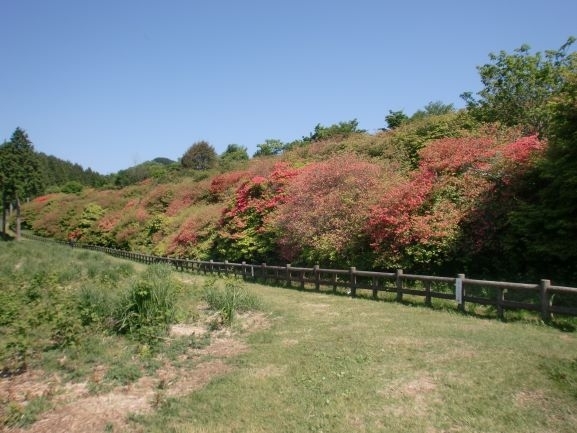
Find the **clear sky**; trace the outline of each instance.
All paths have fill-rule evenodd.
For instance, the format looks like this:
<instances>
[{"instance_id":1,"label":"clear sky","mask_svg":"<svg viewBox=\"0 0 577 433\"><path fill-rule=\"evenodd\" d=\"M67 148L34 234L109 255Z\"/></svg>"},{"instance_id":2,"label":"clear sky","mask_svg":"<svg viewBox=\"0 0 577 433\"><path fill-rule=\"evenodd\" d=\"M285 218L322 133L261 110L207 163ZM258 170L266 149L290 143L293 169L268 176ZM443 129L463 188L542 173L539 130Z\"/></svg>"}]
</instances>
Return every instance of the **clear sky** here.
<instances>
[{"instance_id":1,"label":"clear sky","mask_svg":"<svg viewBox=\"0 0 577 433\"><path fill-rule=\"evenodd\" d=\"M384 118L390 110L401 110L410 115L433 100L462 107L461 93L482 88L476 67L489 62L489 52L511 51L527 42L534 52L558 48L572 35L577 36L577 0L436 0L391 1L379 0L205 0L0 0L0 142L8 140L17 126L25 129L37 150L106 174L158 157L177 159L195 142L206 139L221 154L232 142L247 147L250 156L267 138L288 142L309 135L317 124L326 125L357 119L361 128L373 132L386 125Z\"/></svg>"}]
</instances>

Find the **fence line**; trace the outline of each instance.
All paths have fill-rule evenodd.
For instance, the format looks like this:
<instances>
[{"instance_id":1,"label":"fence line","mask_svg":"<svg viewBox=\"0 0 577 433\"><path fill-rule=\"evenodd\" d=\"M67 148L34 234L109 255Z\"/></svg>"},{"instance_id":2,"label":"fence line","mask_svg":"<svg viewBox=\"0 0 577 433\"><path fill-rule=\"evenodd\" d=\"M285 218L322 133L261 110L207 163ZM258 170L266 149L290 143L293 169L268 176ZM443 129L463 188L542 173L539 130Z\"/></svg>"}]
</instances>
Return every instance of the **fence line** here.
<instances>
[{"instance_id":1,"label":"fence line","mask_svg":"<svg viewBox=\"0 0 577 433\"><path fill-rule=\"evenodd\" d=\"M459 310L464 312L468 303L492 306L496 307L498 317L503 318L506 309L538 311L543 321L549 321L554 313L573 316L577 316L577 288L551 285L550 280L543 279L538 284L531 284L469 279L463 273L453 277L433 276L406 274L400 269L392 273L357 270L354 266L346 270L320 268L317 264L313 268L301 267L294 267L289 264L282 266L272 266L265 263L255 264L195 260L155 256L112 248L78 243L73 244L26 234L28 238L45 242L56 242L90 250L99 251L113 256L147 264L160 263L170 264L182 272L209 274L231 274L248 280L279 284L284 282L291 287L296 282L303 290L308 286L317 291L324 287L332 288L333 293L340 289L345 290L354 298L359 290L370 291L375 299L381 291L394 294L396 301L401 302L404 295L422 296L426 305L431 307L433 298L454 300ZM552 304L555 296L570 299L569 306L562 303Z\"/></svg>"}]
</instances>

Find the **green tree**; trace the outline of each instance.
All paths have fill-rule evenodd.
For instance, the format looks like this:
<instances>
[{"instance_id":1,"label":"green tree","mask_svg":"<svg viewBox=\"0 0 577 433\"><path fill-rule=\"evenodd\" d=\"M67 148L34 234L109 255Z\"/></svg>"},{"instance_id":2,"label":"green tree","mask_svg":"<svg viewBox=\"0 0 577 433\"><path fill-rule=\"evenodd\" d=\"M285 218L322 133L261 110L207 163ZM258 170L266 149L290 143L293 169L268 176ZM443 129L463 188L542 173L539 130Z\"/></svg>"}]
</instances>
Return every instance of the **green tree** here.
<instances>
[{"instance_id":1,"label":"green tree","mask_svg":"<svg viewBox=\"0 0 577 433\"><path fill-rule=\"evenodd\" d=\"M246 147L235 144L229 144L224 152L220 156L220 164L226 167L228 167L237 162L250 160L249 158Z\"/></svg>"},{"instance_id":2,"label":"green tree","mask_svg":"<svg viewBox=\"0 0 577 433\"><path fill-rule=\"evenodd\" d=\"M253 157L270 156L277 155L282 153L285 149L285 145L281 140L275 139L266 139L265 142L257 145L257 150L254 154Z\"/></svg>"},{"instance_id":3,"label":"green tree","mask_svg":"<svg viewBox=\"0 0 577 433\"><path fill-rule=\"evenodd\" d=\"M2 182L1 186L2 190L3 214L3 235L7 234L5 228L6 212L12 202L15 204L17 214L16 219L16 231L17 239L20 239L20 227L21 223L20 210L21 201L27 199L31 198L41 193L43 189L39 161L33 146L24 130L17 128L14 132L10 141L3 144L0 148L0 173L2 173Z\"/></svg>"},{"instance_id":4,"label":"green tree","mask_svg":"<svg viewBox=\"0 0 577 433\"><path fill-rule=\"evenodd\" d=\"M573 58L574 66L564 76L565 83L559 94L552 98L548 107L551 113L551 122L548 131L549 146L544 158L526 182L526 194L515 197L520 204L517 210L510 215L510 228L506 238L509 249L508 254L514 257L523 257L524 263L517 264L519 268L529 268L542 273L536 277L547 278L555 277L556 281L566 285L577 284L577 220L575 216L577 212L577 58Z\"/></svg>"},{"instance_id":5,"label":"green tree","mask_svg":"<svg viewBox=\"0 0 577 433\"><path fill-rule=\"evenodd\" d=\"M491 53L489 57L491 62L477 68L479 72L484 88L477 93L478 99L470 92L466 92L461 95L465 102L469 111L479 120L487 122L494 122L498 121L509 126L521 125L527 133L545 133L550 123L552 114L548 107L547 103L564 85L565 71L569 68L574 68L575 64L572 60L577 54L568 52L569 47L575 42L575 37L570 37L564 45L558 50L548 50L543 54L539 52L531 54L529 45L524 45L517 49L512 54L502 51L498 54Z\"/></svg>"},{"instance_id":6,"label":"green tree","mask_svg":"<svg viewBox=\"0 0 577 433\"><path fill-rule=\"evenodd\" d=\"M80 182L76 181L70 181L65 184L61 187L61 192L68 194L77 194L81 193L83 189L83 185Z\"/></svg>"},{"instance_id":7,"label":"green tree","mask_svg":"<svg viewBox=\"0 0 577 433\"><path fill-rule=\"evenodd\" d=\"M389 110L389 115L385 116L385 120L387 123L387 129L396 129L404 123L409 119L408 117L402 110L396 111Z\"/></svg>"},{"instance_id":8,"label":"green tree","mask_svg":"<svg viewBox=\"0 0 577 433\"><path fill-rule=\"evenodd\" d=\"M418 110L412 115L410 119L411 121L421 119L425 117L442 115L451 113L455 111L453 104L445 104L440 101L435 101L429 103L425 106L423 110Z\"/></svg>"},{"instance_id":9,"label":"green tree","mask_svg":"<svg viewBox=\"0 0 577 433\"><path fill-rule=\"evenodd\" d=\"M191 168L195 170L207 170L215 166L217 159L215 148L205 141L200 141L193 144L184 154L181 159L181 163L184 168Z\"/></svg>"},{"instance_id":10,"label":"green tree","mask_svg":"<svg viewBox=\"0 0 577 433\"><path fill-rule=\"evenodd\" d=\"M319 141L334 137L345 137L354 133L363 133L367 131L358 128L358 123L357 118L349 121L343 122L326 127L320 124L316 125L313 133L310 134L309 137L303 137L303 141L306 142Z\"/></svg>"}]
</instances>

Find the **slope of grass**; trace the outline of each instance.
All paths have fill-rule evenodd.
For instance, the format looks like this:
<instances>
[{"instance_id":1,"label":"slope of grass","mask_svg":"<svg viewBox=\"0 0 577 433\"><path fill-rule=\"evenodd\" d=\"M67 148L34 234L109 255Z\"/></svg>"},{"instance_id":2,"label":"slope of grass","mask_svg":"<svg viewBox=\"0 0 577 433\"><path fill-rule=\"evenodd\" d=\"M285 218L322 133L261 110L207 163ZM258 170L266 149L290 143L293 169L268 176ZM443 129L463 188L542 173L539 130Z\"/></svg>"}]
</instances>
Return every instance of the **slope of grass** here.
<instances>
[{"instance_id":1,"label":"slope of grass","mask_svg":"<svg viewBox=\"0 0 577 433\"><path fill-rule=\"evenodd\" d=\"M168 400L155 415L138 420L151 432L517 432L574 432L577 425L576 371L577 355L577 336L573 333L564 333L549 327L519 322L505 323L423 308L259 286L252 289L264 300L273 318L271 327L250 337L251 351L231 361L237 369L233 373L216 380L202 390L179 400Z\"/></svg>"},{"instance_id":2,"label":"slope of grass","mask_svg":"<svg viewBox=\"0 0 577 433\"><path fill-rule=\"evenodd\" d=\"M253 333L240 335L247 347L219 361L225 367L204 386L177 396L159 397L150 415L125 414L129 423L120 431L175 432L386 432L574 432L577 425L577 334L530 322L507 323L421 307L248 284L246 290L266 313L268 325ZM151 288L131 285L143 270L134 265L92 252L54 245L27 242L0 242L0 319L0 340L4 361L19 362L16 343L24 345L25 367L60 375L64 381L88 381L88 390L97 394L132 383L140 377L154 375L164 362L181 363L191 375L216 356L209 351L193 358L182 358L188 349L208 344L211 337L160 340L157 348L113 331L97 319L101 314L96 308L94 318L81 306L97 305L104 311L115 311L107 304L121 305L122 296L102 301L98 293L116 293L128 288ZM202 298L211 299L207 293L226 294L232 280L216 281L182 274L182 278L192 279L194 284L177 287L175 319L193 323L204 308ZM49 394L24 403L2 397L0 417L8 425L32 424L51 405ZM17 305L21 295L32 302L25 308ZM229 290L235 303L239 298L239 290ZM35 318L50 319L48 327ZM38 307L46 300L53 309ZM29 326L12 327L16 322ZM108 431L117 431L112 422Z\"/></svg>"}]
</instances>

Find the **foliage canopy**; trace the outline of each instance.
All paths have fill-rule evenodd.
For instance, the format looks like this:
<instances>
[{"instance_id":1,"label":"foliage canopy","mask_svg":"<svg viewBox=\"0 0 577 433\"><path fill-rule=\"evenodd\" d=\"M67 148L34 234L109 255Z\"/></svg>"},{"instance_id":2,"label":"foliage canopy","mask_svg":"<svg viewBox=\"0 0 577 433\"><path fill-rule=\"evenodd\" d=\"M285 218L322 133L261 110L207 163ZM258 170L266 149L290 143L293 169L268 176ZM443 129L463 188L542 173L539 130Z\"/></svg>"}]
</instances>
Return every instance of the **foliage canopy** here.
<instances>
[{"instance_id":1,"label":"foliage canopy","mask_svg":"<svg viewBox=\"0 0 577 433\"><path fill-rule=\"evenodd\" d=\"M193 144L183 155L181 159L181 163L184 168L190 168L196 170L207 170L215 166L217 159L215 148L205 141L200 141Z\"/></svg>"},{"instance_id":2,"label":"foliage canopy","mask_svg":"<svg viewBox=\"0 0 577 433\"><path fill-rule=\"evenodd\" d=\"M512 54L502 51L497 54L491 53L489 57L491 62L477 68L484 88L477 93L479 98L475 98L471 92L465 92L461 96L465 101L470 112L480 120L487 122L494 122L498 121L510 126L521 125L526 133L546 133L551 121L552 114L547 102L563 88L568 70L575 70L576 65L574 60L577 53L569 53L569 49L575 41L575 37L571 37L557 50L549 50L544 53L539 52L531 54L529 45L523 45L515 50Z\"/></svg>"}]
</instances>

